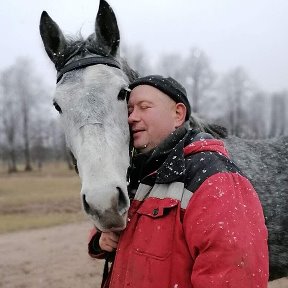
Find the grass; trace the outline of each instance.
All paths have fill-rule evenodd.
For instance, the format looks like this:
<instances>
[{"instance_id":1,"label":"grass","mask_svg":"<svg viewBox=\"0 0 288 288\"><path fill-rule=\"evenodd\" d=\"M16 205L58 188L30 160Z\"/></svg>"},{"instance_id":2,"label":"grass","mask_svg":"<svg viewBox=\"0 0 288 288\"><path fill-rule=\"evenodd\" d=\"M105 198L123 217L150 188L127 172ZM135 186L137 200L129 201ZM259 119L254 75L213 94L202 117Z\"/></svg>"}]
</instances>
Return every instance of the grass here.
<instances>
[{"instance_id":1,"label":"grass","mask_svg":"<svg viewBox=\"0 0 288 288\"><path fill-rule=\"evenodd\" d=\"M85 219L84 214L81 209L80 198L79 194L80 190L80 182L79 178L74 171L69 171L64 164L51 164L46 166L40 171L24 172L20 172L12 174L8 174L2 169L0 169L0 233L4 233L22 230L48 227L56 225L78 221Z\"/></svg>"},{"instance_id":2,"label":"grass","mask_svg":"<svg viewBox=\"0 0 288 288\"><path fill-rule=\"evenodd\" d=\"M0 234L17 231L35 229L40 228L51 227L57 225L65 224L80 221L84 219L82 212L77 213L52 213L43 215L42 213L36 214L31 213L24 216L19 214L13 214L1 215L0 228Z\"/></svg>"}]
</instances>

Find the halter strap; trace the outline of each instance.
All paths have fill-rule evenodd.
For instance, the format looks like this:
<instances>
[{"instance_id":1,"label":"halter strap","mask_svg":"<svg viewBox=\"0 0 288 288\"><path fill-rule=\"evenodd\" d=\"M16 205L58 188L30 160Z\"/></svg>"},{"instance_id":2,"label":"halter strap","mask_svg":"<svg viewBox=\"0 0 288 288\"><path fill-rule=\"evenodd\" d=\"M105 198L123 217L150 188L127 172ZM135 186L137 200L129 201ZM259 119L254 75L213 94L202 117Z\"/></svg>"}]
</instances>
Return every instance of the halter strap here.
<instances>
[{"instance_id":1,"label":"halter strap","mask_svg":"<svg viewBox=\"0 0 288 288\"><path fill-rule=\"evenodd\" d=\"M100 56L92 56L94 57L90 57L77 60L65 65L64 67L57 72L57 80L56 82L57 84L65 73L73 70L80 69L85 67L94 65L101 64L121 69L120 63L116 60L112 58L108 57Z\"/></svg>"}]
</instances>

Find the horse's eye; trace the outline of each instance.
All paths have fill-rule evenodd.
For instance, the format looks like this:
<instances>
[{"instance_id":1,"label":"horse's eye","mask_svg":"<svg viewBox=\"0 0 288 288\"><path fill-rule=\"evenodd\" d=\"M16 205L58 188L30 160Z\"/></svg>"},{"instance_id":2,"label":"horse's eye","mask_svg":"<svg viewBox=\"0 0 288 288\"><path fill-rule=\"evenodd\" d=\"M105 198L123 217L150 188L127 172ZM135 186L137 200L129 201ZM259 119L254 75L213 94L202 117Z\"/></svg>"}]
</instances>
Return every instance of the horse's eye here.
<instances>
[{"instance_id":1,"label":"horse's eye","mask_svg":"<svg viewBox=\"0 0 288 288\"><path fill-rule=\"evenodd\" d=\"M119 93L117 99L122 101L126 99L128 102L129 95L131 91L129 88L122 88Z\"/></svg>"},{"instance_id":2,"label":"horse's eye","mask_svg":"<svg viewBox=\"0 0 288 288\"><path fill-rule=\"evenodd\" d=\"M61 107L57 104L58 103L54 101L53 104L56 110L61 114L62 112Z\"/></svg>"}]
</instances>

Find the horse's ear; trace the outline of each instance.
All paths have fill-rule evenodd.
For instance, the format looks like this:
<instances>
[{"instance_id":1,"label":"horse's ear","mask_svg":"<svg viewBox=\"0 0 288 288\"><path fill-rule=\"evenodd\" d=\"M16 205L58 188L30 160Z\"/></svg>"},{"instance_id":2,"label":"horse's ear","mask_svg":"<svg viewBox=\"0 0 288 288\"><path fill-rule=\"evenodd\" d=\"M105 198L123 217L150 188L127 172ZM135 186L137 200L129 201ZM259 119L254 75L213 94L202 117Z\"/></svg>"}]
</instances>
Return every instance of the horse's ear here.
<instances>
[{"instance_id":1,"label":"horse's ear","mask_svg":"<svg viewBox=\"0 0 288 288\"><path fill-rule=\"evenodd\" d=\"M66 47L66 41L64 36L62 32L58 26L52 19L48 14L46 11L43 11L41 16L40 23L40 32L43 43L46 51L49 57L52 61L55 64L58 58L62 53L63 52L65 47Z\"/></svg>"},{"instance_id":2,"label":"horse's ear","mask_svg":"<svg viewBox=\"0 0 288 288\"><path fill-rule=\"evenodd\" d=\"M106 54L115 56L118 50L120 39L120 35L117 23L116 17L112 9L109 5L105 0L100 0L99 8L96 19L95 27L96 37L99 44L104 50Z\"/></svg>"}]
</instances>

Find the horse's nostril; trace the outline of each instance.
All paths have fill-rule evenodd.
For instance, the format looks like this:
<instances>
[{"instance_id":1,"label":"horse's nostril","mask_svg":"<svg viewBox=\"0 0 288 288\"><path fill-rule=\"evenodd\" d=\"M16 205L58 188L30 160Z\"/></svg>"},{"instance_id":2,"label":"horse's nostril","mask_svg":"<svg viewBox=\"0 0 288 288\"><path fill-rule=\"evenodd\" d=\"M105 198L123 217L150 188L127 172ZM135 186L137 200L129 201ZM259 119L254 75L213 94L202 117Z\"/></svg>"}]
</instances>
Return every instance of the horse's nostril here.
<instances>
[{"instance_id":1,"label":"horse's nostril","mask_svg":"<svg viewBox=\"0 0 288 288\"><path fill-rule=\"evenodd\" d=\"M113 209L115 214L116 210L121 216L125 214L127 211L129 207L128 198L120 187L116 187L116 188L118 192L118 199L116 198L113 199L113 207L111 207L107 210L112 209ZM87 214L97 216L99 217L99 211L89 204L86 199L86 195L84 193L82 196L82 201L84 210Z\"/></svg>"},{"instance_id":2,"label":"horse's nostril","mask_svg":"<svg viewBox=\"0 0 288 288\"><path fill-rule=\"evenodd\" d=\"M86 200L86 196L84 195L83 194L82 199L84 209L87 214L90 214L91 209L89 205Z\"/></svg>"},{"instance_id":3,"label":"horse's nostril","mask_svg":"<svg viewBox=\"0 0 288 288\"><path fill-rule=\"evenodd\" d=\"M127 203L127 198L124 193L122 189L119 187L117 187L118 193L118 211L120 215L122 215L126 212L129 205L128 201Z\"/></svg>"}]
</instances>

